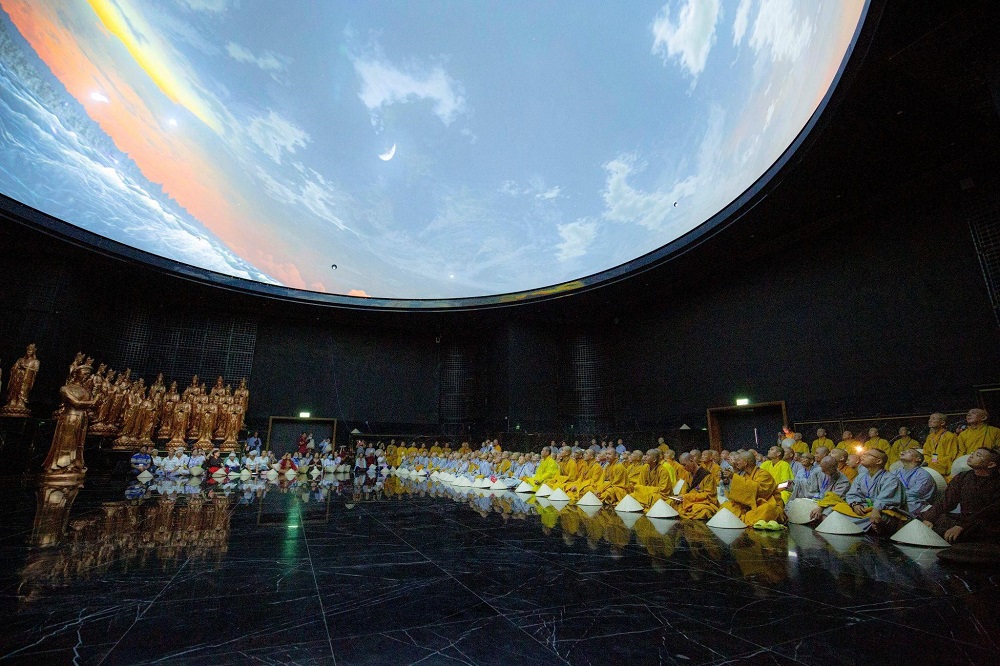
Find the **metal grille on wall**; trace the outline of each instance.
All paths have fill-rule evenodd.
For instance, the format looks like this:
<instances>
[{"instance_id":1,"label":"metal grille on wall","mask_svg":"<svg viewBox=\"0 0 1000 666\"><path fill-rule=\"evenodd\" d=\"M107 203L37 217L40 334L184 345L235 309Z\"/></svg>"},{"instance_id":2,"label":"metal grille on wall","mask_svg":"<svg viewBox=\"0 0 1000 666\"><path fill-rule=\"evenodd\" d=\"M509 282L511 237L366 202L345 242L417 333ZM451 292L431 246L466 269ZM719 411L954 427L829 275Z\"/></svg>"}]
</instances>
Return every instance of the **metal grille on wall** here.
<instances>
[{"instance_id":1,"label":"metal grille on wall","mask_svg":"<svg viewBox=\"0 0 1000 666\"><path fill-rule=\"evenodd\" d=\"M258 323L252 318L222 314L182 314L128 308L117 319L117 328L108 359L97 359L120 371L131 367L133 376L144 377L149 381L159 372L163 372L166 382L177 381L180 386L185 386L196 373L209 386L219 374L235 387L240 378L250 379Z\"/></svg>"},{"instance_id":2,"label":"metal grille on wall","mask_svg":"<svg viewBox=\"0 0 1000 666\"><path fill-rule=\"evenodd\" d=\"M966 180L961 183L965 194L964 205L983 275L986 282L991 302L998 324L1000 324L1000 194L996 183L982 183Z\"/></svg>"},{"instance_id":3,"label":"metal grille on wall","mask_svg":"<svg viewBox=\"0 0 1000 666\"><path fill-rule=\"evenodd\" d=\"M563 360L560 364L560 413L565 418L569 418L577 432L590 433L604 431L611 427L612 406L609 388L606 384L606 351L603 339L594 334L586 333L571 338L564 349Z\"/></svg>"},{"instance_id":4,"label":"metal grille on wall","mask_svg":"<svg viewBox=\"0 0 1000 666\"><path fill-rule=\"evenodd\" d=\"M476 406L475 353L471 347L460 343L447 343L442 350L440 393L440 417L443 424L458 424L478 417Z\"/></svg>"}]
</instances>

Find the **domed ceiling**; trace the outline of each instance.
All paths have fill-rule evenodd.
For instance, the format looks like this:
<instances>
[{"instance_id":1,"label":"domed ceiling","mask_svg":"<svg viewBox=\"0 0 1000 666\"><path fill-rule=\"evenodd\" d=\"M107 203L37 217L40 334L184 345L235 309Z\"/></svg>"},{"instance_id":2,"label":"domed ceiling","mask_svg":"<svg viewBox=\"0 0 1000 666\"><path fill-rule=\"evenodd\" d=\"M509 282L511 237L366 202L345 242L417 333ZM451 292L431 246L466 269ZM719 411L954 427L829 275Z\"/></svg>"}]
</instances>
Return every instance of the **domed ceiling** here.
<instances>
[{"instance_id":1,"label":"domed ceiling","mask_svg":"<svg viewBox=\"0 0 1000 666\"><path fill-rule=\"evenodd\" d=\"M221 274L310 292L387 299L450 299L571 290L585 278L646 255L683 236L728 205L768 170L807 124L839 74L867 8L863 0L689 0L685 2L350 2L214 0L0 0L0 193L77 227L174 261Z\"/></svg>"}]
</instances>

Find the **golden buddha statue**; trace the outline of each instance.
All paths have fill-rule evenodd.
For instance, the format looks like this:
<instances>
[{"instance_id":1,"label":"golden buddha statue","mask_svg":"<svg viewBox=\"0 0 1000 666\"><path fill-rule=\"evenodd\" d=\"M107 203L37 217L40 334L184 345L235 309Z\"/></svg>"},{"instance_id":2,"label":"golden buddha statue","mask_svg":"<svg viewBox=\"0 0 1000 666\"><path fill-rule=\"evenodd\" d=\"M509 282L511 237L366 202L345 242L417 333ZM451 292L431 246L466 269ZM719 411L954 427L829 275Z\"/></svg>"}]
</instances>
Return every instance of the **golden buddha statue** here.
<instances>
[{"instance_id":1,"label":"golden buddha statue","mask_svg":"<svg viewBox=\"0 0 1000 666\"><path fill-rule=\"evenodd\" d=\"M60 390L60 394L63 410L58 419L50 450L43 464L44 473L48 475L72 475L85 473L83 453L87 430L88 410L94 403L86 386L87 381L92 373L92 367L84 363L75 368L70 379Z\"/></svg>"},{"instance_id":2,"label":"golden buddha statue","mask_svg":"<svg viewBox=\"0 0 1000 666\"><path fill-rule=\"evenodd\" d=\"M170 432L171 437L167 444L168 447L185 445L185 437L188 430L188 425L191 414L191 403L179 399L176 403L172 413Z\"/></svg>"},{"instance_id":3,"label":"golden buddha statue","mask_svg":"<svg viewBox=\"0 0 1000 666\"><path fill-rule=\"evenodd\" d=\"M177 381L172 382L168 391L164 396L162 403L159 406L159 416L160 428L158 434L158 438L163 439L169 438L171 434L173 412L180 399L177 389Z\"/></svg>"},{"instance_id":4,"label":"golden buddha statue","mask_svg":"<svg viewBox=\"0 0 1000 666\"><path fill-rule=\"evenodd\" d=\"M22 418L30 416L30 410L27 405L30 392L33 386L40 364L36 356L36 345L32 343L28 345L24 356L17 360L11 369L8 380L7 403L0 411L0 416Z\"/></svg>"}]
</instances>

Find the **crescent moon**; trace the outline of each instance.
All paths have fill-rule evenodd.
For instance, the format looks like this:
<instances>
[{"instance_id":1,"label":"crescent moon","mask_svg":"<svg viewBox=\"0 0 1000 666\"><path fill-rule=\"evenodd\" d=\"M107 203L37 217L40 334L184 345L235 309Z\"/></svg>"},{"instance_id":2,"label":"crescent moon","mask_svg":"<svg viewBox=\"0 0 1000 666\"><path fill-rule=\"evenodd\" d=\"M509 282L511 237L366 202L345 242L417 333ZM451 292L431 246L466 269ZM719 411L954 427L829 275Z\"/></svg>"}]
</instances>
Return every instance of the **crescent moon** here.
<instances>
[{"instance_id":1,"label":"crescent moon","mask_svg":"<svg viewBox=\"0 0 1000 666\"><path fill-rule=\"evenodd\" d=\"M386 152L378 155L379 159L383 161L390 161L394 157L397 147L395 142L392 147Z\"/></svg>"}]
</instances>

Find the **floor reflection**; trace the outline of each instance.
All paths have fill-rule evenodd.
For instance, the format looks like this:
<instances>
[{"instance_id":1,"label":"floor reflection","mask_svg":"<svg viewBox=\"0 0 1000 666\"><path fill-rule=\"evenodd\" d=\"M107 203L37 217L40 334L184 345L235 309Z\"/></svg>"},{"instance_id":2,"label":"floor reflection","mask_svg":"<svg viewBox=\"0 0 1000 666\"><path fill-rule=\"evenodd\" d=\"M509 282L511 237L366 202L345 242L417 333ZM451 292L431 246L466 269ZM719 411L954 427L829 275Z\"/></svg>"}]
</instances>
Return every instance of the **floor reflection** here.
<instances>
[{"instance_id":1,"label":"floor reflection","mask_svg":"<svg viewBox=\"0 0 1000 666\"><path fill-rule=\"evenodd\" d=\"M921 663L989 663L997 650L998 621L991 609L998 581L990 571L944 569L931 551L857 537L824 536L797 524L782 532L713 529L701 522L618 513L607 507L566 506L531 496L393 477L344 476L223 479L155 478L145 483L92 478L22 487L13 482L2 500L0 547L9 566L0 576L5 632L0 632L0 659L38 663L206 663L347 663L587 663L662 662L865 663L878 654L868 637L909 631L907 646Z\"/></svg>"}]
</instances>

